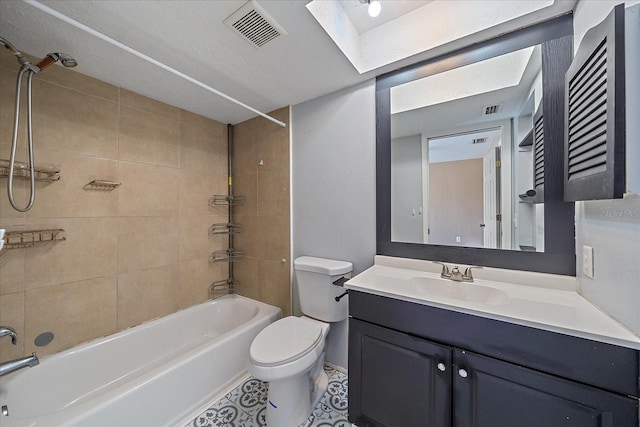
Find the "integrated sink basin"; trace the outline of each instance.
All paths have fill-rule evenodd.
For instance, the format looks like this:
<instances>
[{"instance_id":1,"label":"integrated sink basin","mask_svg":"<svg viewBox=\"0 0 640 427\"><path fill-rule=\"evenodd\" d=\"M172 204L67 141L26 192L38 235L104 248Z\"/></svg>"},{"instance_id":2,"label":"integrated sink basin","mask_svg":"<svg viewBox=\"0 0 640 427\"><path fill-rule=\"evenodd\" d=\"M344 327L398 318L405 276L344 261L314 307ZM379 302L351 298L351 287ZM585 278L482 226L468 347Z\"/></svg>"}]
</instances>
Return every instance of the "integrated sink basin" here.
<instances>
[{"instance_id":1,"label":"integrated sink basin","mask_svg":"<svg viewBox=\"0 0 640 427\"><path fill-rule=\"evenodd\" d=\"M443 298L461 301L471 301L488 305L495 305L504 304L509 302L509 297L507 293L499 289L474 283L466 282L458 282L444 279L440 279L429 277L414 277L409 280L409 285L414 292L425 297Z\"/></svg>"},{"instance_id":2,"label":"integrated sink basin","mask_svg":"<svg viewBox=\"0 0 640 427\"><path fill-rule=\"evenodd\" d=\"M576 292L576 281L575 277L490 268L486 267L478 272L473 282L459 282L440 277L440 268L429 261L390 257L377 255L373 266L348 280L344 285L346 289L460 312L576 336L608 343L640 349L640 337L627 329Z\"/></svg>"}]
</instances>

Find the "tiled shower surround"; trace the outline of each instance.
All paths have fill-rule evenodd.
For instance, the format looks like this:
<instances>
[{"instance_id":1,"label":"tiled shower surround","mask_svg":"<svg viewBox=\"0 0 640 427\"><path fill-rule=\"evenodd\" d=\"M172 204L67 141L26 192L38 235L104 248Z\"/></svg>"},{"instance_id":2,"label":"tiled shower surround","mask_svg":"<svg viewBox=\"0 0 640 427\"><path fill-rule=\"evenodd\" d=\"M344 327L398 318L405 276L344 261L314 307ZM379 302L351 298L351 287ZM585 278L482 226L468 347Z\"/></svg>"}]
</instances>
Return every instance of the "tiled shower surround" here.
<instances>
[{"instance_id":1,"label":"tiled shower surround","mask_svg":"<svg viewBox=\"0 0 640 427\"><path fill-rule=\"evenodd\" d=\"M289 107L271 112L272 116L286 123L288 127L281 127L261 117L257 117L234 126L233 139L233 176L234 192L245 196L248 202L234 209L234 222L244 225L244 232L234 238L234 246L243 251L245 257L234 266L234 275L240 283L240 294L280 307L285 316L291 314L290 301L290 272L291 268L290 251L289 114Z\"/></svg>"},{"instance_id":2,"label":"tiled shower surround","mask_svg":"<svg viewBox=\"0 0 640 427\"><path fill-rule=\"evenodd\" d=\"M39 355L51 354L91 339L110 334L207 300L209 283L227 277L226 263L209 263L211 251L227 248L227 237L209 237L208 229L212 223L227 222L227 209L207 206L212 195L227 193L227 125L223 124L94 79L56 65L37 75L33 83L33 115L36 165L60 167L61 178L59 182L38 184L34 208L24 215L12 209L6 196L6 179L0 179L0 227L12 231L41 228L63 228L66 241L35 248L4 250L0 253L0 324L14 327L19 335L18 346L12 346L9 339L0 341L0 362L38 351ZM18 63L7 49L0 50L0 158L8 159L12 132L15 85ZM278 281L286 290L268 287L261 293L247 293L271 303L283 303L282 311L290 311L289 299L270 297L290 292L288 282ZM269 192L280 175L269 176L249 196L247 207L255 206L257 219L258 195ZM111 191L97 191L84 187L95 178L121 182L120 187ZM15 180L19 205L26 204L28 181ZM46 331L54 332L55 339L45 347L35 347L35 337ZM26 160L26 131L21 126L18 160ZM258 240L258 223L246 226L245 241ZM248 289L259 289L255 276L242 280ZM271 265L266 263L261 270L267 272ZM288 131L285 136L288 162Z\"/></svg>"}]
</instances>

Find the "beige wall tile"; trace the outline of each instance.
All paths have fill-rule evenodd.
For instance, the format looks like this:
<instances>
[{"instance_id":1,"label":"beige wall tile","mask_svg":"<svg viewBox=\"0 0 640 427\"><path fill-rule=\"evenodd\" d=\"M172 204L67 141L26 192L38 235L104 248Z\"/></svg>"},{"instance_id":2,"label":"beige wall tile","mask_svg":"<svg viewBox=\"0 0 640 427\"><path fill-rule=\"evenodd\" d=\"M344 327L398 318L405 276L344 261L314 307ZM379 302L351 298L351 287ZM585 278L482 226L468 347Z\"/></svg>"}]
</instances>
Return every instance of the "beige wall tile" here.
<instances>
[{"instance_id":1,"label":"beige wall tile","mask_svg":"<svg viewBox=\"0 0 640 427\"><path fill-rule=\"evenodd\" d=\"M283 258L289 261L290 255L290 226L289 215L274 215L270 216L257 216L258 243L258 256L262 259L268 259L281 261Z\"/></svg>"},{"instance_id":2,"label":"beige wall tile","mask_svg":"<svg viewBox=\"0 0 640 427\"><path fill-rule=\"evenodd\" d=\"M176 120L172 120L160 115L150 113L127 107L121 105L120 110L119 149L119 159L122 160L178 168L180 163L180 123Z\"/></svg>"},{"instance_id":3,"label":"beige wall tile","mask_svg":"<svg viewBox=\"0 0 640 427\"><path fill-rule=\"evenodd\" d=\"M283 311L283 316L287 316L291 314L290 277L290 262L285 262L259 259L258 264L258 280L260 287L260 300L267 303L280 307Z\"/></svg>"},{"instance_id":4,"label":"beige wall tile","mask_svg":"<svg viewBox=\"0 0 640 427\"><path fill-rule=\"evenodd\" d=\"M219 124L218 126L200 127L188 124L181 123L180 150L180 165L183 170L198 171L205 171L206 173L223 175L227 173L227 149L226 126Z\"/></svg>"},{"instance_id":5,"label":"beige wall tile","mask_svg":"<svg viewBox=\"0 0 640 427\"><path fill-rule=\"evenodd\" d=\"M179 261L182 263L188 261L199 259L208 259L214 251L220 250L224 250L228 248L228 235L224 234L209 235L209 229L214 224L220 224L227 223L227 218L215 216L208 215L204 216L181 216L179 222L179 249Z\"/></svg>"},{"instance_id":6,"label":"beige wall tile","mask_svg":"<svg viewBox=\"0 0 640 427\"><path fill-rule=\"evenodd\" d=\"M225 141L226 145L227 137L227 125L225 124L208 118L185 110L180 110L180 122L205 129L210 134L214 134Z\"/></svg>"},{"instance_id":7,"label":"beige wall tile","mask_svg":"<svg viewBox=\"0 0 640 427\"><path fill-rule=\"evenodd\" d=\"M260 285L258 279L258 260L257 258L245 256L238 262L234 263L234 277L239 283L239 291L238 293L244 296L258 300L262 300L260 293Z\"/></svg>"},{"instance_id":8,"label":"beige wall tile","mask_svg":"<svg viewBox=\"0 0 640 427\"><path fill-rule=\"evenodd\" d=\"M118 331L131 326L175 312L178 308L178 264L164 267L127 273L118 275Z\"/></svg>"},{"instance_id":9,"label":"beige wall tile","mask_svg":"<svg viewBox=\"0 0 640 427\"><path fill-rule=\"evenodd\" d=\"M13 220L14 224L23 223L25 222L25 214L14 209L11 205L8 198L7 183L7 179L2 179L0 182L0 218L7 220ZM27 192L29 188L29 182L21 179L15 179L13 182L13 194L15 202L19 208L23 208L27 206L29 199Z\"/></svg>"},{"instance_id":10,"label":"beige wall tile","mask_svg":"<svg viewBox=\"0 0 640 427\"><path fill-rule=\"evenodd\" d=\"M289 172L288 169L278 171L258 173L257 202L257 212L259 216L268 215L288 215L290 203Z\"/></svg>"},{"instance_id":11,"label":"beige wall tile","mask_svg":"<svg viewBox=\"0 0 640 427\"><path fill-rule=\"evenodd\" d=\"M52 150L71 151L83 154L113 159L117 158L118 118L118 104L114 102L79 92L57 85L41 81L35 81L33 91L33 126L34 140L37 141L38 147Z\"/></svg>"},{"instance_id":12,"label":"beige wall tile","mask_svg":"<svg viewBox=\"0 0 640 427\"><path fill-rule=\"evenodd\" d=\"M257 140L258 131L253 127L248 125L245 122L238 125L234 126L233 135L233 157L232 161L233 175L235 176L258 173L258 163Z\"/></svg>"},{"instance_id":13,"label":"beige wall tile","mask_svg":"<svg viewBox=\"0 0 640 427\"><path fill-rule=\"evenodd\" d=\"M289 125L289 106L287 106L267 113L268 115ZM276 124L265 118L259 116L254 118L255 122L254 126L258 128L264 128L277 126L280 127L280 126Z\"/></svg>"},{"instance_id":14,"label":"beige wall tile","mask_svg":"<svg viewBox=\"0 0 640 427\"><path fill-rule=\"evenodd\" d=\"M118 272L122 273L145 269L177 264L178 260L178 222L177 217L120 217L118 221Z\"/></svg>"},{"instance_id":15,"label":"beige wall tile","mask_svg":"<svg viewBox=\"0 0 640 427\"><path fill-rule=\"evenodd\" d=\"M36 199L33 207L27 214L27 218L60 217L100 217L117 215L118 209L118 188L110 191L92 189L86 185L96 179L118 181L118 161L77 154L72 152L65 152L36 149L37 158L45 159L48 164L60 169L61 180L53 182L36 182Z\"/></svg>"},{"instance_id":16,"label":"beige wall tile","mask_svg":"<svg viewBox=\"0 0 640 427\"><path fill-rule=\"evenodd\" d=\"M252 174L250 175L235 175L233 178L233 190L235 195L243 195L246 201L241 205L234 207L234 214L246 216L257 216L258 182L258 174Z\"/></svg>"},{"instance_id":17,"label":"beige wall tile","mask_svg":"<svg viewBox=\"0 0 640 427\"><path fill-rule=\"evenodd\" d=\"M11 293L24 291L25 285L25 249L3 249L0 253L0 295L10 294ZM16 230L13 227L8 230ZM0 228L4 226L0 223Z\"/></svg>"},{"instance_id":18,"label":"beige wall tile","mask_svg":"<svg viewBox=\"0 0 640 427\"><path fill-rule=\"evenodd\" d=\"M120 181L122 185L118 188L119 200L119 216L178 216L179 180L178 169L127 162L120 162Z\"/></svg>"},{"instance_id":19,"label":"beige wall tile","mask_svg":"<svg viewBox=\"0 0 640 427\"><path fill-rule=\"evenodd\" d=\"M245 225L245 231L234 240L237 247L245 250L249 255L235 265L235 276L242 279L240 294L282 307L285 315L291 313L290 300L290 263L289 178L289 128L282 128L261 117L258 117L234 126L234 157L233 161L235 193L245 195L247 200L245 204L234 209L234 221ZM278 119L288 122L290 108L286 107L270 114Z\"/></svg>"},{"instance_id":20,"label":"beige wall tile","mask_svg":"<svg viewBox=\"0 0 640 427\"><path fill-rule=\"evenodd\" d=\"M118 102L119 94L118 87L96 79L64 67L57 66L47 68L46 72L38 73L34 79L41 80L60 85L77 91L116 102Z\"/></svg>"},{"instance_id":21,"label":"beige wall tile","mask_svg":"<svg viewBox=\"0 0 640 427\"><path fill-rule=\"evenodd\" d=\"M180 109L176 107L155 100L125 89L120 88L120 103L127 106L178 121L180 120Z\"/></svg>"},{"instance_id":22,"label":"beige wall tile","mask_svg":"<svg viewBox=\"0 0 640 427\"><path fill-rule=\"evenodd\" d=\"M25 289L32 289L112 275L117 273L117 218L50 218L29 220L28 229L51 228L60 228L64 230L65 241L48 244L39 247L29 248L25 253Z\"/></svg>"},{"instance_id":23,"label":"beige wall tile","mask_svg":"<svg viewBox=\"0 0 640 427\"><path fill-rule=\"evenodd\" d=\"M51 354L95 338L111 334L116 331L116 276L111 276L28 291L25 294L25 328L26 332L25 353L29 354L34 351L39 355ZM52 332L55 336L53 341L45 347L37 347L34 343L35 337L44 332Z\"/></svg>"},{"instance_id":24,"label":"beige wall tile","mask_svg":"<svg viewBox=\"0 0 640 427\"><path fill-rule=\"evenodd\" d=\"M227 208L223 206L217 207L209 207L209 201L215 194L220 195L225 195L228 193L227 186L227 175L218 175L199 173L195 173L185 170L180 170L180 192L179 215L205 215L210 214L222 216L228 215Z\"/></svg>"},{"instance_id":25,"label":"beige wall tile","mask_svg":"<svg viewBox=\"0 0 640 427\"><path fill-rule=\"evenodd\" d=\"M258 245L259 231L257 217L251 216L235 215L234 220L235 223L242 225L243 229L242 233L234 236L234 247L244 252L244 255L251 257L258 257Z\"/></svg>"},{"instance_id":26,"label":"beige wall tile","mask_svg":"<svg viewBox=\"0 0 640 427\"><path fill-rule=\"evenodd\" d=\"M222 263L212 263L205 259L203 260L195 260L179 264L179 287L178 294L179 308L182 309L204 302L209 298L208 293L209 286L215 281L224 280L228 277L222 270Z\"/></svg>"},{"instance_id":27,"label":"beige wall tile","mask_svg":"<svg viewBox=\"0 0 640 427\"><path fill-rule=\"evenodd\" d=\"M11 327L15 330L18 337L16 345L12 345L10 337L5 337L0 340L0 363L17 358L22 357L24 353L25 334L24 323L24 291L0 296L0 325Z\"/></svg>"},{"instance_id":28,"label":"beige wall tile","mask_svg":"<svg viewBox=\"0 0 640 427\"><path fill-rule=\"evenodd\" d=\"M275 171L289 168L289 128L283 128L274 124L273 126L265 127L258 139L257 146L257 153L259 164L258 169L259 173L270 171Z\"/></svg>"}]
</instances>

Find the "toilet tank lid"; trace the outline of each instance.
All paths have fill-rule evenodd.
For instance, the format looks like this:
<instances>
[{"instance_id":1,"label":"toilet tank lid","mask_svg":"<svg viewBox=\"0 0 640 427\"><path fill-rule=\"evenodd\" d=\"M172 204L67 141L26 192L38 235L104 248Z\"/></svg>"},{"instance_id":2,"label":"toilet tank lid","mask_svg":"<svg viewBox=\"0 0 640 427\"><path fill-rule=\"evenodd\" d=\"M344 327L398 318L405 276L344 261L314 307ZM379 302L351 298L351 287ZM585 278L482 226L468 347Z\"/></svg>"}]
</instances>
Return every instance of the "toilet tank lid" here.
<instances>
[{"instance_id":1,"label":"toilet tank lid","mask_svg":"<svg viewBox=\"0 0 640 427\"><path fill-rule=\"evenodd\" d=\"M294 262L294 267L296 270L307 271L329 275L337 275L349 273L354 269L352 263L344 261L305 256L297 258Z\"/></svg>"}]
</instances>

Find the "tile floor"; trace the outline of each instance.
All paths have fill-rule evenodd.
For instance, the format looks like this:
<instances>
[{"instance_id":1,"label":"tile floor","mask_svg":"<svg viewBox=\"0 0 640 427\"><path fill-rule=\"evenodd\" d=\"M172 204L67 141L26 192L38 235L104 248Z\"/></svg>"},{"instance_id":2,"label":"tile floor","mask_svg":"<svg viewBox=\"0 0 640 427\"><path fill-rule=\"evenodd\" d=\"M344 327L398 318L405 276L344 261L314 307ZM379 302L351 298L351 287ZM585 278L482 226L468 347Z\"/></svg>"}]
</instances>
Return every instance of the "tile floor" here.
<instances>
[{"instance_id":1,"label":"tile floor","mask_svg":"<svg viewBox=\"0 0 640 427\"><path fill-rule=\"evenodd\" d=\"M252 377L230 392L189 423L185 427L259 427L266 426L265 418L268 384ZM324 366L329 378L329 384L325 394L308 419L299 427L352 427L347 420L347 394L348 388L347 375L328 366Z\"/></svg>"}]
</instances>

